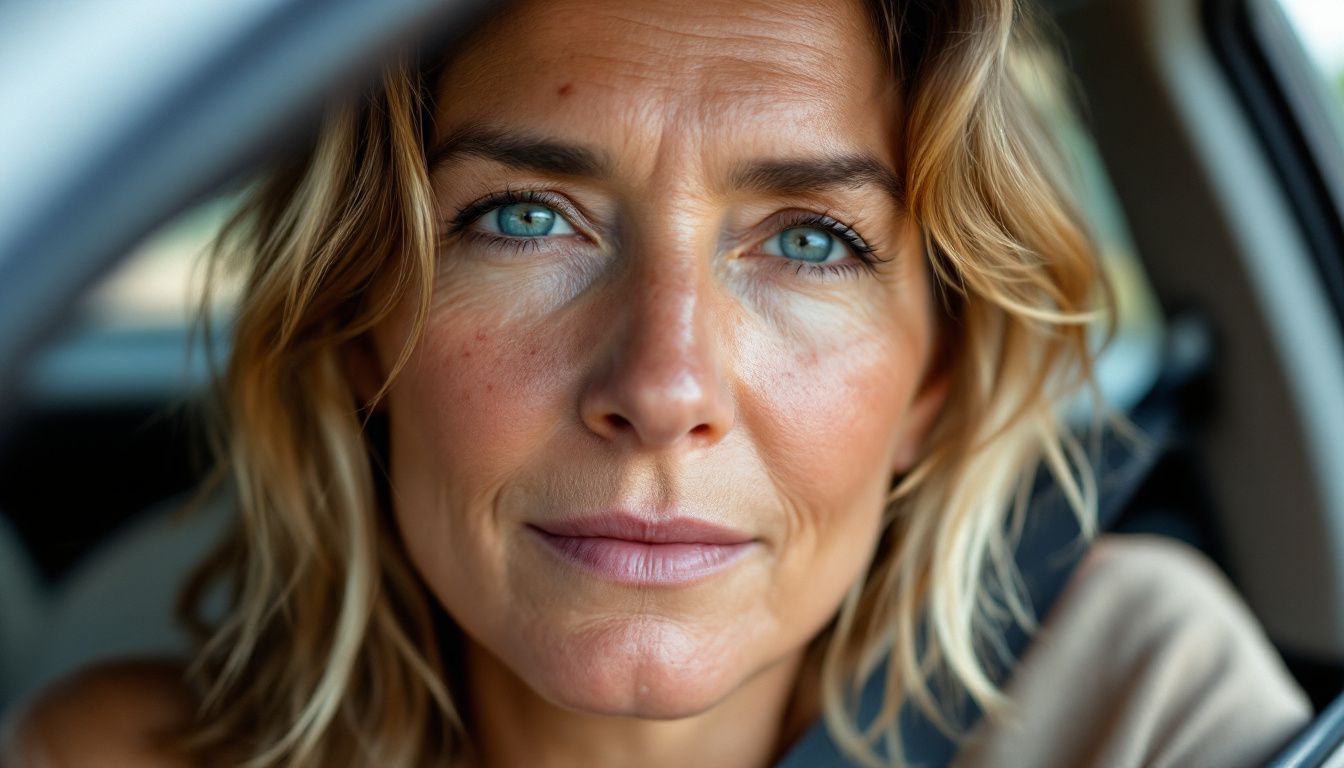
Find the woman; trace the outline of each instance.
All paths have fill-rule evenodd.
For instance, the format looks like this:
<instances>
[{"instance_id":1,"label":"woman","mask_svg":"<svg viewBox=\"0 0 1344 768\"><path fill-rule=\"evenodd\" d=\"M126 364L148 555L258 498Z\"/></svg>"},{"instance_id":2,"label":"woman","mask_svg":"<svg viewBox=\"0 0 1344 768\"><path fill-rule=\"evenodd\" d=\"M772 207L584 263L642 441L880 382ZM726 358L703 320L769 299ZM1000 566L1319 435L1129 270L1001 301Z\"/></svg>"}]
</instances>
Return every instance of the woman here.
<instances>
[{"instance_id":1,"label":"woman","mask_svg":"<svg viewBox=\"0 0 1344 768\"><path fill-rule=\"evenodd\" d=\"M891 716L861 729L852 690L875 673L890 715L906 700L940 724L969 700L988 716L960 739L959 765L1255 764L1307 718L1306 704L1233 594L1191 553L1147 540L1097 542L1006 688L993 673L993 636L1033 619L1016 583L1011 547L1037 466L1044 466L1089 531L1098 503L1084 455L1055 418L1058 402L1092 380L1086 334L1105 297L1095 255L1069 203L1019 68L1036 49L1024 10L1011 0L756 3L539 0L510 5L443 61L390 68L375 95L329 116L312 151L262 185L232 232L247 275L224 392L219 456L237 491L240 533L203 571L199 590L221 577L230 599L190 668L117 666L77 679L35 706L16 742L29 759L45 748L133 759L255 765L774 765L818 728L855 764L901 764L900 730Z\"/></svg>"}]
</instances>

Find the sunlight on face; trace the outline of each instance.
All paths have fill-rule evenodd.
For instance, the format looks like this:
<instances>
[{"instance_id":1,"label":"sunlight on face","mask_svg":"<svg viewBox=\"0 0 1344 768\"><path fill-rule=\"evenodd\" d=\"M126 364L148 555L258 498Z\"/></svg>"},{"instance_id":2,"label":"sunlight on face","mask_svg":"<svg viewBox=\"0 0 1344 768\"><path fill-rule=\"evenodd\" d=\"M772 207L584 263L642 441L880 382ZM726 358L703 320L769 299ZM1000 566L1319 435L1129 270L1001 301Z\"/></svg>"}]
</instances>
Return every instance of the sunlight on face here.
<instances>
[{"instance_id":1,"label":"sunlight on face","mask_svg":"<svg viewBox=\"0 0 1344 768\"><path fill-rule=\"evenodd\" d=\"M868 566L892 474L907 467L942 399L926 380L936 327L918 232L899 206L899 103L864 12L857 2L572 2L518 3L482 31L451 61L441 82L433 179L443 226L441 268L428 327L388 401L396 518L415 567L476 648L543 699L575 711L667 718L702 713L766 671L797 658ZM405 306L375 333L381 360L392 360L412 325Z\"/></svg>"}]
</instances>

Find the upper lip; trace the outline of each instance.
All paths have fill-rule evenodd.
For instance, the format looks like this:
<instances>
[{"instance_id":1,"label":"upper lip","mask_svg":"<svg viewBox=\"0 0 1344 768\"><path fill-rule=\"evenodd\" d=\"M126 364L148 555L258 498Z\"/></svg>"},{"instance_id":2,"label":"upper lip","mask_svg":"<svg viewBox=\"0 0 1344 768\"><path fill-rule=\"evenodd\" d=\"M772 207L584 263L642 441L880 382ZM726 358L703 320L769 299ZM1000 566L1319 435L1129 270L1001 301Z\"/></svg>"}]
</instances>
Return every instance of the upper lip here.
<instances>
[{"instance_id":1,"label":"upper lip","mask_svg":"<svg viewBox=\"0 0 1344 768\"><path fill-rule=\"evenodd\" d=\"M751 542L754 537L741 531L692 517L682 516L663 519L653 519L625 512L618 511L596 515L576 517L532 523L533 527L551 535L574 538L606 538L653 544L669 544L673 543L727 545Z\"/></svg>"}]
</instances>

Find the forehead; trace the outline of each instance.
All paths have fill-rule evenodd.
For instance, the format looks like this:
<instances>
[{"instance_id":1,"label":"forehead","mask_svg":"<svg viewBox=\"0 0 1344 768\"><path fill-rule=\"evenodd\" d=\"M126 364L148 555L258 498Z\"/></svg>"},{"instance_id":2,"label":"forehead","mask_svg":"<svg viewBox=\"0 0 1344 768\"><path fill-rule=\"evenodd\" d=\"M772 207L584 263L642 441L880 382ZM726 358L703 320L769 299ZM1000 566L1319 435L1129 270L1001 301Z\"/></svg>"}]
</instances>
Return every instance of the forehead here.
<instances>
[{"instance_id":1,"label":"forehead","mask_svg":"<svg viewBox=\"0 0 1344 768\"><path fill-rule=\"evenodd\" d=\"M801 142L812 152L864 149L890 160L896 127L895 90L866 12L858 0L775 2L700 0L533 0L513 4L479 31L449 63L440 84L440 133L478 121L616 148L617 155L653 159L681 149L693 154L738 149L754 152L797 151Z\"/></svg>"}]
</instances>

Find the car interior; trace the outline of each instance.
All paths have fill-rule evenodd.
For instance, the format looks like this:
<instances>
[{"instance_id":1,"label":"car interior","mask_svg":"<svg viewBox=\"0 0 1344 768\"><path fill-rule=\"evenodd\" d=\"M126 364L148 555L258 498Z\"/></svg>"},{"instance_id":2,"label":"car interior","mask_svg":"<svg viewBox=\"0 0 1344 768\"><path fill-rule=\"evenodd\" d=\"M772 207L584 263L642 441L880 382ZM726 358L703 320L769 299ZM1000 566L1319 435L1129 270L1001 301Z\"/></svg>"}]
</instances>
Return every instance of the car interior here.
<instances>
[{"instance_id":1,"label":"car interior","mask_svg":"<svg viewBox=\"0 0 1344 768\"><path fill-rule=\"evenodd\" d=\"M163 10L134 29L83 3L0 8L0 135L11 178L0 181L0 713L80 666L119 656L186 653L189 639L173 618L176 591L232 519L227 494L195 494L209 469L199 413L213 371L227 355L228 287L216 297L210 345L192 320L199 258L260 165L301 143L323 101L355 92L380 59L399 46L450 47L491 4L397 0L383 4L272 2L211 11ZM1331 705L1344 689L1344 9L1316 0L1339 28L1338 71L1324 70L1301 24L1311 0L1052 0L1043 4L1056 25L1073 106L1040 96L1064 147L1116 294L1117 327L1098 364L1105 403L1131 416L1159 391L1173 423L1145 480L1108 528L1176 537L1203 551L1229 576L1312 701L1318 718L1278 759L1277 765L1325 765L1344 738L1344 707ZM46 106L24 75L62 58L78 63L55 71L45 89L75 96ZM71 122L58 155L40 139L53 125ZM1081 402L1063 405L1081 430L1092 411ZM110 73L120 85L100 88L96 73Z\"/></svg>"}]
</instances>

